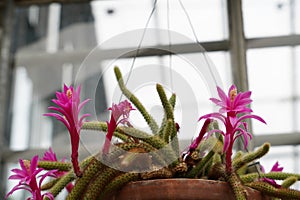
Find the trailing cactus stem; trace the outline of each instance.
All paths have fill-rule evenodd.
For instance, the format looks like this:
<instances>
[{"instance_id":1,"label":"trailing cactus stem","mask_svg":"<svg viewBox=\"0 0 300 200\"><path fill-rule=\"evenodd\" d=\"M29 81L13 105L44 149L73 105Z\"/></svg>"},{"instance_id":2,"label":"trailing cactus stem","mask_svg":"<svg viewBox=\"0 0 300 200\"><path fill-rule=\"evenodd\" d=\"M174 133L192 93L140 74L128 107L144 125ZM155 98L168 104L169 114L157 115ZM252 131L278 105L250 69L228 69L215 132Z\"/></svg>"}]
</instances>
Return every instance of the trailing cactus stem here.
<instances>
[{"instance_id":1,"label":"trailing cactus stem","mask_svg":"<svg viewBox=\"0 0 300 200\"><path fill-rule=\"evenodd\" d=\"M176 135L171 137L172 141L171 139L171 145L174 152L177 157L180 157L179 142L177 134ZM173 132L174 134L174 131Z\"/></svg>"},{"instance_id":2,"label":"trailing cactus stem","mask_svg":"<svg viewBox=\"0 0 300 200\"><path fill-rule=\"evenodd\" d=\"M138 180L139 176L139 174L137 173L124 173L126 174L121 174L121 175L113 179L105 188L105 189L98 199L101 200L101 199L105 199L105 197L113 192L118 190L123 186L128 183L132 181Z\"/></svg>"},{"instance_id":3,"label":"trailing cactus stem","mask_svg":"<svg viewBox=\"0 0 300 200\"><path fill-rule=\"evenodd\" d=\"M107 123L99 121L95 121L93 122L84 122L83 127L82 125L82 129L88 130L101 131L106 134L107 130ZM122 140L122 141L126 141L128 138L129 137L117 131L119 129L117 128L113 135L113 136Z\"/></svg>"},{"instance_id":4,"label":"trailing cactus stem","mask_svg":"<svg viewBox=\"0 0 300 200\"><path fill-rule=\"evenodd\" d=\"M292 176L287 178L282 182L281 186L284 188L288 188L292 185L298 181L298 178L294 176Z\"/></svg>"},{"instance_id":5,"label":"trailing cactus stem","mask_svg":"<svg viewBox=\"0 0 300 200\"><path fill-rule=\"evenodd\" d=\"M71 170L59 179L55 185L48 191L55 197L71 182L76 178L74 173L73 170ZM93 157L93 156L87 158L80 163L80 167L83 168L90 162ZM43 198L46 200L49 200L49 198L47 197Z\"/></svg>"},{"instance_id":6,"label":"trailing cactus stem","mask_svg":"<svg viewBox=\"0 0 300 200\"><path fill-rule=\"evenodd\" d=\"M111 168L108 167L103 170L98 172L95 176L93 180L86 186L87 188L84 194L83 199L86 200L96 200L103 191L106 185L114 178L120 174L120 170L119 172L118 170Z\"/></svg>"},{"instance_id":7,"label":"trailing cactus stem","mask_svg":"<svg viewBox=\"0 0 300 200\"><path fill-rule=\"evenodd\" d=\"M270 173L265 173L261 174L261 178L262 177L278 180L285 180L287 178L292 176L297 177L298 180L300 180L300 174L289 173L281 172L268 172Z\"/></svg>"},{"instance_id":8,"label":"trailing cactus stem","mask_svg":"<svg viewBox=\"0 0 300 200\"><path fill-rule=\"evenodd\" d=\"M165 127L163 132L164 140L167 144L168 143L170 142L171 133L173 130L173 121L170 119L168 119L168 120Z\"/></svg>"},{"instance_id":9,"label":"trailing cactus stem","mask_svg":"<svg viewBox=\"0 0 300 200\"><path fill-rule=\"evenodd\" d=\"M240 159L240 157L241 159L244 153L242 151L238 151L234 156L232 160L234 162L236 162L236 160Z\"/></svg>"},{"instance_id":10,"label":"trailing cactus stem","mask_svg":"<svg viewBox=\"0 0 300 200\"><path fill-rule=\"evenodd\" d=\"M75 175L73 171L71 171L69 172L59 179L59 180L49 191L55 198L67 185L75 179Z\"/></svg>"},{"instance_id":11,"label":"trailing cactus stem","mask_svg":"<svg viewBox=\"0 0 300 200\"><path fill-rule=\"evenodd\" d=\"M167 117L167 119L171 119L173 122L174 120L173 107L172 106L167 98L167 97L163 88L162 85L158 84L157 83L156 88L158 93L163 106L165 112Z\"/></svg>"},{"instance_id":12,"label":"trailing cactus stem","mask_svg":"<svg viewBox=\"0 0 300 200\"><path fill-rule=\"evenodd\" d=\"M162 122L159 130L157 134L158 134L160 138L163 138L163 132L167 122L167 117L165 113L163 120L162 118ZM174 109L176 101L176 95L173 93L169 100L169 102L171 105L173 109ZM175 127L174 127L175 129L177 128Z\"/></svg>"},{"instance_id":13,"label":"trailing cactus stem","mask_svg":"<svg viewBox=\"0 0 300 200\"><path fill-rule=\"evenodd\" d=\"M145 108L135 95L128 90L125 85L123 79L120 69L117 67L115 67L114 70L116 78L118 82L120 88L122 92L136 107L140 112L149 126L152 131L152 133L157 133L158 129L158 125L157 124L151 115L147 112Z\"/></svg>"},{"instance_id":14,"label":"trailing cactus stem","mask_svg":"<svg viewBox=\"0 0 300 200\"><path fill-rule=\"evenodd\" d=\"M246 183L253 182L253 181L258 179L259 178L259 174L257 173L248 173L250 174L240 175L240 180L241 178L242 183Z\"/></svg>"},{"instance_id":15,"label":"trailing cactus stem","mask_svg":"<svg viewBox=\"0 0 300 200\"><path fill-rule=\"evenodd\" d=\"M221 163L222 162L220 154L216 153L214 153L213 158L212 166L213 165L217 163Z\"/></svg>"},{"instance_id":16,"label":"trailing cactus stem","mask_svg":"<svg viewBox=\"0 0 300 200\"><path fill-rule=\"evenodd\" d=\"M107 130L107 124L106 122L96 121L93 121L89 122L84 122L82 128L80 129L89 130L93 130L102 131L106 132Z\"/></svg>"},{"instance_id":17,"label":"trailing cactus stem","mask_svg":"<svg viewBox=\"0 0 300 200\"><path fill-rule=\"evenodd\" d=\"M82 194L85 190L87 185L89 184L90 180L94 177L97 172L101 170L104 166L100 161L95 158L93 158L85 169L81 178L77 179L76 183L74 187L68 196L67 199L81 199Z\"/></svg>"},{"instance_id":18,"label":"trailing cactus stem","mask_svg":"<svg viewBox=\"0 0 300 200\"><path fill-rule=\"evenodd\" d=\"M46 170L51 170L56 169L60 171L70 171L72 169L72 165L71 163L56 161L39 161L38 163L38 167L42 168Z\"/></svg>"},{"instance_id":19,"label":"trailing cactus stem","mask_svg":"<svg viewBox=\"0 0 300 200\"><path fill-rule=\"evenodd\" d=\"M157 149L156 149L148 144L146 143L121 143L116 145L120 148L117 148L113 151L110 153L109 157L109 161L113 162L121 155L125 153L123 152L129 151L132 149L136 148L140 148L145 150L145 152L149 152L153 157L153 161L154 160L158 161L161 165L165 166L166 164L162 157L157 153Z\"/></svg>"},{"instance_id":20,"label":"trailing cactus stem","mask_svg":"<svg viewBox=\"0 0 300 200\"><path fill-rule=\"evenodd\" d=\"M291 189L283 188L277 188L265 182L253 182L251 183L247 183L246 186L248 186L254 189L258 190L267 195L284 199L300 199L300 191L295 190Z\"/></svg>"},{"instance_id":21,"label":"trailing cactus stem","mask_svg":"<svg viewBox=\"0 0 300 200\"><path fill-rule=\"evenodd\" d=\"M259 147L256 151L247 153L243 155L243 156L234 160L232 166L233 164L234 169L237 170L246 164L247 164L257 159L262 157L263 156L268 152L270 148L270 144L269 143L265 143L260 147Z\"/></svg>"},{"instance_id":22,"label":"trailing cactus stem","mask_svg":"<svg viewBox=\"0 0 300 200\"><path fill-rule=\"evenodd\" d=\"M198 162L194 168L187 173L186 177L189 178L195 178L201 171L204 167L214 155L214 152L212 151L210 151L202 160Z\"/></svg>"},{"instance_id":23,"label":"trailing cactus stem","mask_svg":"<svg viewBox=\"0 0 300 200\"><path fill-rule=\"evenodd\" d=\"M227 178L227 181L230 185L232 190L233 190L236 200L247 200L246 194L247 195L246 191L244 187L239 179L239 178L236 173L232 173L228 175L227 174L226 180Z\"/></svg>"},{"instance_id":24,"label":"trailing cactus stem","mask_svg":"<svg viewBox=\"0 0 300 200\"><path fill-rule=\"evenodd\" d=\"M141 178L145 180L151 179L166 178L171 178L173 176L173 172L168 168L165 167L157 170L156 170L148 172L141 173Z\"/></svg>"},{"instance_id":25,"label":"trailing cactus stem","mask_svg":"<svg viewBox=\"0 0 300 200\"><path fill-rule=\"evenodd\" d=\"M142 131L138 130L134 128L128 127L119 127L119 130L128 135L139 139L157 149L157 150L161 150L164 154L164 158L166 159L166 162L171 162L175 161L174 165L175 164L177 164L178 156L177 157L170 145L166 144L163 140L156 135L155 136L151 136L148 134Z\"/></svg>"},{"instance_id":26,"label":"trailing cactus stem","mask_svg":"<svg viewBox=\"0 0 300 200\"><path fill-rule=\"evenodd\" d=\"M41 190L48 190L52 188L60 179L61 178L56 178L54 179L53 179L49 181L41 186Z\"/></svg>"}]
</instances>

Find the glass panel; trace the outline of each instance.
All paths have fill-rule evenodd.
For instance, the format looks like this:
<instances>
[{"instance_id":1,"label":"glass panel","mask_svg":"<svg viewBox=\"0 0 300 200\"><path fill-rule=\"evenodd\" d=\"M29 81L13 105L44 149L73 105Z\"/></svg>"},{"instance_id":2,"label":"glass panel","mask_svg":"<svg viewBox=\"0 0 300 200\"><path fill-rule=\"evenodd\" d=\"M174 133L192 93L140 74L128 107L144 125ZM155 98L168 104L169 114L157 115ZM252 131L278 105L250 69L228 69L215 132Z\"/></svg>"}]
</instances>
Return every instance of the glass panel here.
<instances>
[{"instance_id":1,"label":"glass panel","mask_svg":"<svg viewBox=\"0 0 300 200\"><path fill-rule=\"evenodd\" d=\"M262 1L260 0L243 0L243 10L245 33L246 37L261 37L282 35L286 35L291 33L290 21L291 15L291 8L289 0L283 0L279 1L267 0Z\"/></svg>"},{"instance_id":2,"label":"glass panel","mask_svg":"<svg viewBox=\"0 0 300 200\"><path fill-rule=\"evenodd\" d=\"M227 24L226 19L227 19L226 8L226 2L222 0L200 1L194 0L188 1L182 1L183 6L188 14L194 29L199 41L211 41L222 40L228 38ZM169 1L169 9L170 7L169 16L169 26L171 30L187 36L193 40L195 40L192 30L185 12L179 2L180 1ZM158 18L159 27L164 29L168 29L168 22L167 3L162 1L159 5L159 9ZM182 41L174 41L177 43Z\"/></svg>"},{"instance_id":3,"label":"glass panel","mask_svg":"<svg viewBox=\"0 0 300 200\"><path fill-rule=\"evenodd\" d=\"M55 95L55 91L62 88L63 83L69 84L74 83L79 67L85 56L81 51L83 49L91 49L97 44L95 35L94 20L90 4L62 4L51 4L48 6L39 6L23 7L17 8L16 16L18 20L15 26L15 31L13 48L16 53L15 69L14 74L14 88L12 122L10 147L14 150L20 150L30 148L47 148L53 143L58 142L61 146L61 141L68 141L68 134L65 134L65 129L62 125L47 117L42 114L48 112L47 108L50 104L51 100ZM75 12L80 13L75 17L69 14ZM74 56L73 52L77 51L79 56ZM62 140L65 136L66 140ZM94 77L89 77L89 80ZM87 93L82 95L88 95Z\"/></svg>"},{"instance_id":4,"label":"glass panel","mask_svg":"<svg viewBox=\"0 0 300 200\"><path fill-rule=\"evenodd\" d=\"M300 48L299 46L295 48L295 63L294 68L293 75L295 82L295 83L293 86L295 93L295 100L296 106L295 113L296 121L295 125L296 131L300 132L300 122L299 124L300 116L300 80L299 76L300 72ZM300 4L297 5L299 5L298 7L300 8Z\"/></svg>"},{"instance_id":5,"label":"glass panel","mask_svg":"<svg viewBox=\"0 0 300 200\"><path fill-rule=\"evenodd\" d=\"M153 7L153 1L147 0L125 0L121 1L96 1L92 2L94 12L96 20L97 36L99 44L101 44L103 48L128 47L137 47L143 35L143 32ZM192 29L186 16L185 12L178 1L169 1L169 7L166 1L157 1L156 8L148 24L148 28L156 28L174 31L175 33L184 35L185 37L179 38L175 36L162 35L160 31L155 32L155 31L146 30L144 39L141 45L169 44L169 43L173 44L187 42L196 41L192 31ZM219 40L227 38L226 19L225 12L226 6L223 0L202 1L193 0L189 1L182 1L192 23L198 38L200 41ZM108 43L102 44L117 35L124 35L125 38L116 44ZM132 36L127 32L132 32Z\"/></svg>"},{"instance_id":6,"label":"glass panel","mask_svg":"<svg viewBox=\"0 0 300 200\"><path fill-rule=\"evenodd\" d=\"M253 101L252 106L255 113L263 117L269 125L265 125L258 123L254 123L254 129L256 134L267 133L272 133L289 132L293 131L293 122L292 95L292 86L293 82L292 80L291 49L287 47L281 48L253 49L248 51L247 55L249 80L250 90L253 90L252 97Z\"/></svg>"},{"instance_id":7,"label":"glass panel","mask_svg":"<svg viewBox=\"0 0 300 200\"><path fill-rule=\"evenodd\" d=\"M298 35L300 32L300 1L297 1L293 0L295 1L291 1L295 3L294 8L294 12L295 18L294 16L295 24L295 31Z\"/></svg>"}]
</instances>

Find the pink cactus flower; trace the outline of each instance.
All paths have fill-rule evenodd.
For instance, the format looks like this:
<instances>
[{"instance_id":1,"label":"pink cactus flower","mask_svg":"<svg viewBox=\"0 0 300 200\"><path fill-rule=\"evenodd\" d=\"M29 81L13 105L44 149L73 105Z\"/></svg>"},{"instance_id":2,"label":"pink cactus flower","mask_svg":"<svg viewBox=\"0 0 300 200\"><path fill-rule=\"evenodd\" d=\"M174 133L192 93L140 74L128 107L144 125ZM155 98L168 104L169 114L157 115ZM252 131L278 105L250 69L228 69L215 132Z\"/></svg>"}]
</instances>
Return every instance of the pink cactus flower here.
<instances>
[{"instance_id":1,"label":"pink cactus flower","mask_svg":"<svg viewBox=\"0 0 300 200\"><path fill-rule=\"evenodd\" d=\"M275 180L268 178L261 178L260 180L268 183L272 185L277 188L278 188L282 187L278 184L277 184ZM278 160L273 166L271 170L269 171L272 172L281 172L283 171L283 167L279 167L279 165ZM261 169L264 174L265 172L265 170L263 166L261 166Z\"/></svg>"},{"instance_id":2,"label":"pink cactus flower","mask_svg":"<svg viewBox=\"0 0 300 200\"><path fill-rule=\"evenodd\" d=\"M252 135L249 132L247 123L243 120L252 118L261 122L266 123L262 118L256 115L248 114L252 112L251 108L246 107L253 101L250 99L251 93L250 91L238 93L235 85L232 85L229 89L227 96L224 91L217 86L217 89L220 99L210 98L212 102L221 107L219 112L215 112L200 117L199 120L206 119L211 119L213 118L222 121L225 126L226 131L218 130L212 130L207 133L209 137L209 135L215 132L222 134L224 137L224 145L223 150L226 154L226 166L227 172L231 172L232 170L231 158L234 141L239 137L242 136L244 140L244 147L247 148L249 139L252 139ZM226 115L222 114L226 112Z\"/></svg>"},{"instance_id":3,"label":"pink cactus flower","mask_svg":"<svg viewBox=\"0 0 300 200\"><path fill-rule=\"evenodd\" d=\"M42 157L41 161L47 161L54 162L58 161L56 154L54 153L51 147L50 147L48 151L45 152L43 157ZM57 171L53 173L55 178L59 178L66 174L68 172L61 171ZM67 191L70 193L74 186L73 183L69 183L66 187ZM66 159L64 157L61 161L61 162L65 162Z\"/></svg>"},{"instance_id":4,"label":"pink cactus flower","mask_svg":"<svg viewBox=\"0 0 300 200\"><path fill-rule=\"evenodd\" d=\"M37 155L33 157L31 161L19 160L20 165L21 169L16 168L11 170L11 171L15 173L8 178L11 180L19 180L19 183L6 195L6 199L12 194L16 191L22 189L29 191L32 195L33 196L28 198L28 199L33 200L43 200L44 197L48 197L51 200L55 199L51 193L46 193L42 194L41 189L41 185L44 179L48 176L53 176L54 174L57 170L51 170L44 174L37 176L43 169L37 167L38 163L38 157ZM40 177L39 184L37 182L37 178Z\"/></svg>"},{"instance_id":5,"label":"pink cactus flower","mask_svg":"<svg viewBox=\"0 0 300 200\"><path fill-rule=\"evenodd\" d=\"M112 103L112 107L111 107L107 109L112 111L111 112L110 122L107 122L108 128L107 134L106 135L106 139L103 147L102 152L104 155L108 153L109 151L111 140L114 132L116 128L119 124L124 124L130 125L129 120L129 115L132 110L136 110L132 107L131 103L126 100L125 100L117 104Z\"/></svg>"},{"instance_id":6,"label":"pink cactus flower","mask_svg":"<svg viewBox=\"0 0 300 200\"><path fill-rule=\"evenodd\" d=\"M82 108L90 99L87 99L80 103L80 87L79 85L76 91L72 86L68 87L64 85L64 92L56 92L57 99L52 100L58 107L51 106L47 109L59 112L57 113L47 113L43 115L48 116L54 117L58 120L62 122L67 128L69 132L71 141L72 151L71 158L75 174L79 177L82 175L80 169L78 162L78 153L80 134L81 126L82 128L84 118L90 116L90 114L83 114L79 119L79 113Z\"/></svg>"}]
</instances>

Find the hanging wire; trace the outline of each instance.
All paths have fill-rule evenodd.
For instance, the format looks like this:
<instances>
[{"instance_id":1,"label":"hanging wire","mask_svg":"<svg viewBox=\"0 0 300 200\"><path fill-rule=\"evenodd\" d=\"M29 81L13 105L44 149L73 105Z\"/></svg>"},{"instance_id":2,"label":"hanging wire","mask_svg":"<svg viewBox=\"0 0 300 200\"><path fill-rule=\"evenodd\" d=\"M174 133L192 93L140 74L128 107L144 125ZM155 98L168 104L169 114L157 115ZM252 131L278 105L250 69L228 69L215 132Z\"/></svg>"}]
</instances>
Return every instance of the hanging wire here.
<instances>
[{"instance_id":1,"label":"hanging wire","mask_svg":"<svg viewBox=\"0 0 300 200\"><path fill-rule=\"evenodd\" d=\"M196 41L196 43L200 46L201 50L203 53L205 61L209 67L208 66L211 75L212 75L213 80L216 86L217 84L216 77L214 75L210 66L210 64L207 57L205 53L205 49L202 47L200 42L199 41L195 30L190 17L188 13L181 0L178 0L179 3L182 9L183 10L188 21L194 37Z\"/></svg>"},{"instance_id":2,"label":"hanging wire","mask_svg":"<svg viewBox=\"0 0 300 200\"><path fill-rule=\"evenodd\" d=\"M173 77L173 71L172 67L173 69L172 62L172 55L171 48L172 42L170 30L170 7L169 0L167 0L167 22L168 38L168 42L169 40L168 44L169 60L169 65L170 81L171 89L174 90Z\"/></svg>"},{"instance_id":3,"label":"hanging wire","mask_svg":"<svg viewBox=\"0 0 300 200\"><path fill-rule=\"evenodd\" d=\"M150 14L146 22L145 26L143 30L142 36L137 47L136 53L134 57L133 58L129 73L129 74L125 83L126 86L128 82L132 73L135 62L141 48L142 43L143 41L148 27L151 19L155 11L157 6L156 7L157 3L157 0L154 0L153 6Z\"/></svg>"}]
</instances>

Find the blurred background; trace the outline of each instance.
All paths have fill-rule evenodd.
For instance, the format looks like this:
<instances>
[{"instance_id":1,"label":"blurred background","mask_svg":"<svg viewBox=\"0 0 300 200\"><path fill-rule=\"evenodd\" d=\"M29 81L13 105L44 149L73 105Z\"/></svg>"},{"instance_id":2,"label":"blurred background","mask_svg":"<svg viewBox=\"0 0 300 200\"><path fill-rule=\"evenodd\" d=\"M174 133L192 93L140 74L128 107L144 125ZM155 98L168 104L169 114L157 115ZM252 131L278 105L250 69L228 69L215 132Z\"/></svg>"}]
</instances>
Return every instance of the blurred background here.
<instances>
[{"instance_id":1,"label":"blurred background","mask_svg":"<svg viewBox=\"0 0 300 200\"><path fill-rule=\"evenodd\" d=\"M186 119L189 123L197 124L198 117L214 109L208 100L212 94L207 88L206 76L202 73L202 81L192 77L194 69L187 60L194 60L206 54L210 61L200 63L198 67L210 67L216 71L218 82L225 91L234 83L240 91L251 90L253 102L251 106L255 113L265 119L267 125L256 122L251 123L253 138L250 148L254 148L267 141L272 145L270 153L260 161L268 172L277 160L285 171L300 173L300 0L181 0L65 0L1 0L0 5L0 159L0 193L2 198L11 188L14 181L7 181L11 169L16 167L19 158L29 159L36 154L40 155L51 146L60 158L69 156L70 150L68 133L63 125L52 119L43 116L55 95L56 91L61 90L64 83L69 84L80 83L82 87L82 98L92 98L93 102L83 112L93 112L93 120L107 120L108 116L107 107L110 107L117 84L112 73L112 67L117 64L124 73L129 73L131 66L134 70L140 67L163 66L175 71L185 80L189 79L188 84L196 96L198 111ZM95 152L102 146L103 134L88 132L82 134L80 153L81 158ZM170 91L175 90L172 86L177 80L165 67L157 68L152 72L145 74L151 80L161 82L169 86ZM187 98L180 99L178 120L183 122L184 112L192 113L194 109ZM193 130L188 130L180 135L182 147L189 144L201 124ZM153 95L138 88L134 91L142 99L151 99ZM154 116L159 115L159 110L150 101L148 106ZM161 33L162 29L171 36L181 34L183 39L171 37L165 38ZM168 49L176 49L176 55L171 56L167 51L156 51L161 48ZM12 198L24 200L25 194L17 191ZM152 47L145 51L131 51L139 47ZM152 28L152 35L147 35L147 28ZM205 50L195 47L198 41ZM136 38L130 38L135 34L134 30L139 30ZM97 49L96 57L88 57ZM186 88L178 86L178 93ZM299 184L293 187L300 188ZM124 34L126 39L121 39ZM59 198L64 199L64 194Z\"/></svg>"}]
</instances>

